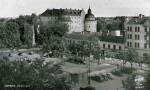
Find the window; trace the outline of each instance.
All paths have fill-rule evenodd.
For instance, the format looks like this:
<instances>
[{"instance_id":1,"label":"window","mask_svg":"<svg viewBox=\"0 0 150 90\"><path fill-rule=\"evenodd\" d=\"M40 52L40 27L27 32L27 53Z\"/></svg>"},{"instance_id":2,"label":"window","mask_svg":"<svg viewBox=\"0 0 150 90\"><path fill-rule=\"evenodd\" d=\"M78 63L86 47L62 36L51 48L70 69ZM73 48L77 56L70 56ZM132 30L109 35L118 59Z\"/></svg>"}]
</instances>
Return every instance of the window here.
<instances>
[{"instance_id":1,"label":"window","mask_svg":"<svg viewBox=\"0 0 150 90\"><path fill-rule=\"evenodd\" d=\"M110 45L108 43L108 49L110 49Z\"/></svg>"},{"instance_id":2,"label":"window","mask_svg":"<svg viewBox=\"0 0 150 90\"><path fill-rule=\"evenodd\" d=\"M129 31L130 30L129 26L127 30Z\"/></svg>"},{"instance_id":3,"label":"window","mask_svg":"<svg viewBox=\"0 0 150 90\"><path fill-rule=\"evenodd\" d=\"M140 40L140 35L138 35L138 40Z\"/></svg>"},{"instance_id":4,"label":"window","mask_svg":"<svg viewBox=\"0 0 150 90\"><path fill-rule=\"evenodd\" d=\"M132 47L132 42L130 42L130 47Z\"/></svg>"},{"instance_id":5,"label":"window","mask_svg":"<svg viewBox=\"0 0 150 90\"><path fill-rule=\"evenodd\" d=\"M130 27L130 31L132 32L132 27Z\"/></svg>"},{"instance_id":6,"label":"window","mask_svg":"<svg viewBox=\"0 0 150 90\"><path fill-rule=\"evenodd\" d=\"M137 27L135 27L135 32L137 32Z\"/></svg>"},{"instance_id":7,"label":"window","mask_svg":"<svg viewBox=\"0 0 150 90\"><path fill-rule=\"evenodd\" d=\"M147 32L147 27L145 27L145 32Z\"/></svg>"},{"instance_id":8,"label":"window","mask_svg":"<svg viewBox=\"0 0 150 90\"><path fill-rule=\"evenodd\" d=\"M103 44L103 48L105 48L105 44Z\"/></svg>"},{"instance_id":9,"label":"window","mask_svg":"<svg viewBox=\"0 0 150 90\"><path fill-rule=\"evenodd\" d=\"M144 47L146 50L147 48L147 44L145 42Z\"/></svg>"},{"instance_id":10,"label":"window","mask_svg":"<svg viewBox=\"0 0 150 90\"><path fill-rule=\"evenodd\" d=\"M140 48L140 44L138 42L137 45L138 43L138 48Z\"/></svg>"},{"instance_id":11,"label":"window","mask_svg":"<svg viewBox=\"0 0 150 90\"><path fill-rule=\"evenodd\" d=\"M116 45L113 45L113 49L116 49Z\"/></svg>"},{"instance_id":12,"label":"window","mask_svg":"<svg viewBox=\"0 0 150 90\"><path fill-rule=\"evenodd\" d=\"M137 35L135 35L135 41L137 39Z\"/></svg>"},{"instance_id":13,"label":"window","mask_svg":"<svg viewBox=\"0 0 150 90\"><path fill-rule=\"evenodd\" d=\"M132 39L132 34L130 34L130 39Z\"/></svg>"},{"instance_id":14,"label":"window","mask_svg":"<svg viewBox=\"0 0 150 90\"><path fill-rule=\"evenodd\" d=\"M140 27L138 27L138 32L140 32Z\"/></svg>"},{"instance_id":15,"label":"window","mask_svg":"<svg viewBox=\"0 0 150 90\"><path fill-rule=\"evenodd\" d=\"M121 48L123 47L119 46L119 50L123 49Z\"/></svg>"},{"instance_id":16,"label":"window","mask_svg":"<svg viewBox=\"0 0 150 90\"><path fill-rule=\"evenodd\" d=\"M84 74L83 73L82 78L84 78Z\"/></svg>"},{"instance_id":17,"label":"window","mask_svg":"<svg viewBox=\"0 0 150 90\"><path fill-rule=\"evenodd\" d=\"M135 42L135 44L135 49L137 46Z\"/></svg>"},{"instance_id":18,"label":"window","mask_svg":"<svg viewBox=\"0 0 150 90\"><path fill-rule=\"evenodd\" d=\"M129 47L129 42L127 42L127 46Z\"/></svg>"}]
</instances>

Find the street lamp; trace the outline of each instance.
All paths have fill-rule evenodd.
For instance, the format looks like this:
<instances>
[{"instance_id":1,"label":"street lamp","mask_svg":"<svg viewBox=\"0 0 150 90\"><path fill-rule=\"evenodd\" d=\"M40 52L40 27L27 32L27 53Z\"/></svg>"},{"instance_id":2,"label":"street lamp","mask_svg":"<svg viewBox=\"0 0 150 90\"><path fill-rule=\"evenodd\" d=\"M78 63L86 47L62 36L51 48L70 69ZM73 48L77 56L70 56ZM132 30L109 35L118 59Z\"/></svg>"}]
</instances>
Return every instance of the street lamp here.
<instances>
[{"instance_id":1,"label":"street lamp","mask_svg":"<svg viewBox=\"0 0 150 90\"><path fill-rule=\"evenodd\" d=\"M91 84L90 77L90 61L91 49L92 44L91 42L90 46L89 59L89 65L88 74L89 72L88 80L88 84Z\"/></svg>"}]
</instances>

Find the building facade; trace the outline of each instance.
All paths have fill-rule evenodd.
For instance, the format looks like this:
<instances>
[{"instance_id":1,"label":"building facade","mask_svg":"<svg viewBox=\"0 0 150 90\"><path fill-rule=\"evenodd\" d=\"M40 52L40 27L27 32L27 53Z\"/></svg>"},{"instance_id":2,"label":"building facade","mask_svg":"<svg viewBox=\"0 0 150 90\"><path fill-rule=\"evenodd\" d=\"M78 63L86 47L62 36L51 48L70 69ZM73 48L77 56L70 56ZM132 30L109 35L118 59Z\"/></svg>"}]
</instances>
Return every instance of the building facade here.
<instances>
[{"instance_id":1,"label":"building facade","mask_svg":"<svg viewBox=\"0 0 150 90\"><path fill-rule=\"evenodd\" d=\"M114 56L115 56L116 53L124 50L125 48L125 41L124 36L102 36L100 40L100 42L103 52L104 55L106 56L108 52L113 54L111 55Z\"/></svg>"},{"instance_id":2,"label":"building facade","mask_svg":"<svg viewBox=\"0 0 150 90\"><path fill-rule=\"evenodd\" d=\"M79 10L75 9L48 9L40 15L40 18L42 22L44 25L48 25L59 24L60 22L64 23L68 25L68 29L69 29L68 33L72 33L76 32L75 33L79 32L80 33L85 31L85 26L87 27L91 27L88 29L86 28L86 30L92 32L96 32L97 28L96 27L97 22L95 20L94 16L91 12L91 10L89 7L90 10L87 11L90 11L87 15L87 16L85 19L85 15L86 16L84 11L83 9L81 10L77 9ZM84 20L86 19L86 21Z\"/></svg>"},{"instance_id":3,"label":"building facade","mask_svg":"<svg viewBox=\"0 0 150 90\"><path fill-rule=\"evenodd\" d=\"M144 56L142 55L150 53L150 17L146 17L142 15L139 15L139 17L133 17L127 22L125 26L126 30L126 42L125 46L128 48L135 48L139 55Z\"/></svg>"}]
</instances>

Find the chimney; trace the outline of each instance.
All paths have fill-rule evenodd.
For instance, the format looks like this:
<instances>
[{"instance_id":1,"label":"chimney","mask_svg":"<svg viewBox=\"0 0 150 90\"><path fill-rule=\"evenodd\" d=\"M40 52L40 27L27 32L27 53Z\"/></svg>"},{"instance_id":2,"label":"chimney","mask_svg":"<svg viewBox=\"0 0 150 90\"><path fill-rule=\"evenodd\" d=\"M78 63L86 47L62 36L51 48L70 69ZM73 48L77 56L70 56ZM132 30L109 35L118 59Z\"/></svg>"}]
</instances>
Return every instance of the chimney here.
<instances>
[{"instance_id":1,"label":"chimney","mask_svg":"<svg viewBox=\"0 0 150 90\"><path fill-rule=\"evenodd\" d=\"M144 16L141 14L139 14L139 18L142 18Z\"/></svg>"},{"instance_id":2,"label":"chimney","mask_svg":"<svg viewBox=\"0 0 150 90\"><path fill-rule=\"evenodd\" d=\"M145 15L141 15L144 17L145 17Z\"/></svg>"}]
</instances>

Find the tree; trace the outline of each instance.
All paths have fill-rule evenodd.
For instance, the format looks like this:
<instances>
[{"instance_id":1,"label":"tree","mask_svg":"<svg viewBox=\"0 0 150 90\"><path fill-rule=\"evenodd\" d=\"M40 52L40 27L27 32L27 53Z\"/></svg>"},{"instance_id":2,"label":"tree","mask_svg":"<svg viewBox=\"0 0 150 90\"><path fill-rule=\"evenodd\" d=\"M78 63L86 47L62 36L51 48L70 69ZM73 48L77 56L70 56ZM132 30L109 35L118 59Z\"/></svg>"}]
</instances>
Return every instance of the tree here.
<instances>
[{"instance_id":1,"label":"tree","mask_svg":"<svg viewBox=\"0 0 150 90\"><path fill-rule=\"evenodd\" d=\"M4 33L7 33L5 34L7 38L5 38L6 46L11 47L15 47L21 45L20 36L19 30L19 26L15 21L11 20L7 21L5 25L5 29Z\"/></svg>"},{"instance_id":2,"label":"tree","mask_svg":"<svg viewBox=\"0 0 150 90\"><path fill-rule=\"evenodd\" d=\"M133 75L131 76L130 76L125 80L122 81L123 88L125 88L127 90L135 90L136 85L135 78L137 76Z\"/></svg>"},{"instance_id":3,"label":"tree","mask_svg":"<svg viewBox=\"0 0 150 90\"><path fill-rule=\"evenodd\" d=\"M128 53L127 55L127 50L126 50L119 52L119 57L122 61L123 59L123 68L125 63L126 64L128 57L127 59L128 55L127 57Z\"/></svg>"},{"instance_id":4,"label":"tree","mask_svg":"<svg viewBox=\"0 0 150 90\"><path fill-rule=\"evenodd\" d=\"M27 23L25 23L24 26L24 36L23 34L24 40L24 44L28 46L29 48L32 44L32 33L31 26Z\"/></svg>"},{"instance_id":5,"label":"tree","mask_svg":"<svg viewBox=\"0 0 150 90\"><path fill-rule=\"evenodd\" d=\"M131 69L132 67L133 63L136 59L136 58L138 55L136 51L135 50L135 49L130 48L129 50L128 48L126 55L127 55L127 59L126 59L131 65Z\"/></svg>"},{"instance_id":6,"label":"tree","mask_svg":"<svg viewBox=\"0 0 150 90\"><path fill-rule=\"evenodd\" d=\"M66 87L60 90L71 90L69 89L70 87L69 82L66 82L66 79L60 80L62 79L58 79L56 78L57 74L61 74L62 72L62 70L60 66L58 65L53 65L49 62L44 62L46 61L38 59L31 61L30 60L24 61L10 61L9 59L3 58L5 59L0 59L0 89L3 90L5 84L6 85L29 85L29 88L33 90L42 89L46 88L53 89L61 87ZM60 82L59 84L55 82Z\"/></svg>"},{"instance_id":7,"label":"tree","mask_svg":"<svg viewBox=\"0 0 150 90\"><path fill-rule=\"evenodd\" d=\"M142 70L142 65L144 62L144 57L142 56L137 56L135 59L135 60L139 65L139 67L140 65Z\"/></svg>"},{"instance_id":8,"label":"tree","mask_svg":"<svg viewBox=\"0 0 150 90\"><path fill-rule=\"evenodd\" d=\"M150 90L150 85L149 87L150 81L150 72L148 72L147 77L146 75L144 85L145 89L143 90Z\"/></svg>"},{"instance_id":9,"label":"tree","mask_svg":"<svg viewBox=\"0 0 150 90\"><path fill-rule=\"evenodd\" d=\"M101 30L106 29L106 22L103 20L98 20L97 23L97 31L99 32Z\"/></svg>"},{"instance_id":10,"label":"tree","mask_svg":"<svg viewBox=\"0 0 150 90\"><path fill-rule=\"evenodd\" d=\"M100 47L95 47L94 54L94 59L98 60L98 65L99 63L100 58L104 57L103 56L102 52Z\"/></svg>"},{"instance_id":11,"label":"tree","mask_svg":"<svg viewBox=\"0 0 150 90\"><path fill-rule=\"evenodd\" d=\"M39 43L44 46L43 47L44 52L48 52L52 51L53 52L62 50L64 49L60 49L64 47L60 47L62 43L62 38L64 34L65 36L65 34L68 30L68 26L65 24L58 24L60 25L48 26L41 26L40 29L39 40L40 38L39 42L40 41Z\"/></svg>"}]
</instances>

